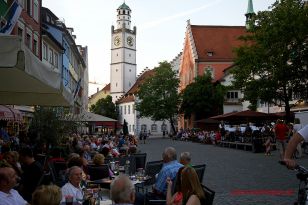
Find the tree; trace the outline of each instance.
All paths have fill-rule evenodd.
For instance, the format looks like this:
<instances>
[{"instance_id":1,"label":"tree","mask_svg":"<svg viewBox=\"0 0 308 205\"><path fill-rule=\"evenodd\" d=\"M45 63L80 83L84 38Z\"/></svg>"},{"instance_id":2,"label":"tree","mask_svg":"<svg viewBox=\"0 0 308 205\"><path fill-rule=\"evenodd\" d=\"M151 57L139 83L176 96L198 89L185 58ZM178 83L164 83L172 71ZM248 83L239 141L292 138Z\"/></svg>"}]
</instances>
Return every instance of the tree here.
<instances>
[{"instance_id":1,"label":"tree","mask_svg":"<svg viewBox=\"0 0 308 205\"><path fill-rule=\"evenodd\" d=\"M136 105L136 110L140 112L140 117L149 117L155 121L166 120L170 122L173 131L175 134L174 120L178 112L179 98L178 90L179 80L176 75L176 74L171 68L171 64L165 61L159 63L159 66L154 69L155 74L146 79L144 83L141 85L137 95L139 99Z\"/></svg>"},{"instance_id":2,"label":"tree","mask_svg":"<svg viewBox=\"0 0 308 205\"><path fill-rule=\"evenodd\" d=\"M275 2L271 7L271 11L264 11L260 12L254 17L255 25L246 36L241 37L244 43L244 45L236 49L237 57L235 61L236 66L232 72L234 75L234 86L242 89L246 100L255 101L259 99L266 102L285 106L287 121L290 119L290 106L289 102L295 94L299 99L307 99L308 91L308 73L307 69L308 51L308 6L304 6L304 0L281 0Z\"/></svg>"},{"instance_id":3,"label":"tree","mask_svg":"<svg viewBox=\"0 0 308 205\"><path fill-rule=\"evenodd\" d=\"M80 126L78 122L69 117L67 117L69 113L69 109L61 108L36 106L33 114L33 118L30 124L29 129L29 137L32 143L39 144L45 143L49 145L55 146L59 144L62 139L70 134L77 132L77 128Z\"/></svg>"},{"instance_id":4,"label":"tree","mask_svg":"<svg viewBox=\"0 0 308 205\"><path fill-rule=\"evenodd\" d=\"M117 119L117 112L115 104L112 102L112 98L109 94L106 98L99 99L96 103L97 104L91 105L90 110L92 112L96 114L102 115L113 119Z\"/></svg>"},{"instance_id":5,"label":"tree","mask_svg":"<svg viewBox=\"0 0 308 205\"><path fill-rule=\"evenodd\" d=\"M182 93L182 101L181 105L180 112L183 113L185 118L190 118L194 114L197 119L206 116L211 116L222 112L222 108L224 99L225 89L223 85L219 84L214 84L212 81L211 73L207 72L205 75L196 77L194 82L190 84L186 87Z\"/></svg>"}]
</instances>

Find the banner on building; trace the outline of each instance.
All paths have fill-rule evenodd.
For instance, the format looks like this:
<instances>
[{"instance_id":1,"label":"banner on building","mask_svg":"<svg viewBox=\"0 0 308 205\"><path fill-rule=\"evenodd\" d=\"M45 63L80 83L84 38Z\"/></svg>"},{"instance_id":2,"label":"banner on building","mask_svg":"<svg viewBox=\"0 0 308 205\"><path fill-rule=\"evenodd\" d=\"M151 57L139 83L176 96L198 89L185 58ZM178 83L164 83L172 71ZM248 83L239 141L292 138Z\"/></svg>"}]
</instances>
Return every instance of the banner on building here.
<instances>
[{"instance_id":1,"label":"banner on building","mask_svg":"<svg viewBox=\"0 0 308 205\"><path fill-rule=\"evenodd\" d=\"M6 13L3 14L3 17L1 14L0 25L0 33L5 34L11 34L12 31L17 22L20 15L22 11L22 7L15 1L14 1L11 6L7 9ZM0 0L1 1L3 0Z\"/></svg>"},{"instance_id":2,"label":"banner on building","mask_svg":"<svg viewBox=\"0 0 308 205\"><path fill-rule=\"evenodd\" d=\"M81 85L81 78L80 78L77 84L76 88L74 92L74 100L76 97L78 92L79 92Z\"/></svg>"}]
</instances>

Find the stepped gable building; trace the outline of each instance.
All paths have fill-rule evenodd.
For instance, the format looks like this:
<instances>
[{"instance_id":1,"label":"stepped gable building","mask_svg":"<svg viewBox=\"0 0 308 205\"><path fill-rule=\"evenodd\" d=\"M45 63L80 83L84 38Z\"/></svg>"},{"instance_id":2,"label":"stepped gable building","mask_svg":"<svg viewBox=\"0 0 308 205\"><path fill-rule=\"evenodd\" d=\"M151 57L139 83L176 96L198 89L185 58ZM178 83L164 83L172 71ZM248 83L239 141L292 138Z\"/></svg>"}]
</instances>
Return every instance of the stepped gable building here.
<instances>
[{"instance_id":1,"label":"stepped gable building","mask_svg":"<svg viewBox=\"0 0 308 205\"><path fill-rule=\"evenodd\" d=\"M193 82L195 77L205 75L203 74L210 70L214 82L220 80L224 75L224 70L233 65L235 56L233 52L233 48L240 46L242 42L237 38L240 36L245 34L246 30L244 26L219 26L197 25L191 25L188 19L185 37L182 58L179 70L180 86L180 91L184 90L186 86ZM184 119L184 116L179 116L178 127L181 128L190 128L194 127L195 116L192 116L191 119ZM204 116L204 118L211 117L209 116Z\"/></svg>"}]
</instances>

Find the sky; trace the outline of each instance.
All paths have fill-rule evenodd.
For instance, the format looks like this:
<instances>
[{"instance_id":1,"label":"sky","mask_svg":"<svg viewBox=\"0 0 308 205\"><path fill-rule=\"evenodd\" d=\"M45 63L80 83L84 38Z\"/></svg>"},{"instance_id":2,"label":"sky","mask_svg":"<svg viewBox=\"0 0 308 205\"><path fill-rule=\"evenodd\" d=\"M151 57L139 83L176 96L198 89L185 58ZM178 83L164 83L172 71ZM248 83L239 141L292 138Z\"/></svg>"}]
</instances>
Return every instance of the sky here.
<instances>
[{"instance_id":1,"label":"sky","mask_svg":"<svg viewBox=\"0 0 308 205\"><path fill-rule=\"evenodd\" d=\"M159 62L166 60L171 61L182 51L187 23L189 19L191 25L212 25L245 26L245 14L247 10L248 0L125 0L126 3L132 11L131 16L131 25L137 27L136 43L137 49L137 74L147 67L151 69L157 66ZM117 9L124 1L122 0L42 0L43 6L49 8L56 16L64 21L67 27L73 27L76 37L76 44L84 46L88 46L88 57L89 65L88 69L90 82L96 82L89 84L89 95L95 93L98 87L100 89L110 82L111 40L111 26L116 24ZM266 10L276 1L274 0L253 0L254 12Z\"/></svg>"}]
</instances>

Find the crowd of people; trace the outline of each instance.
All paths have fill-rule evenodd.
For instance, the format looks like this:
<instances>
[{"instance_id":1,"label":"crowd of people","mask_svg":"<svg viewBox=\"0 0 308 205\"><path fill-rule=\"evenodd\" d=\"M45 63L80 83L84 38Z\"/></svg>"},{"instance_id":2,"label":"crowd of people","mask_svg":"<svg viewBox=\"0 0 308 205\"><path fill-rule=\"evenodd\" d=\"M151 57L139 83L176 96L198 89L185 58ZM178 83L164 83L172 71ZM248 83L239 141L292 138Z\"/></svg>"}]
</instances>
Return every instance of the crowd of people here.
<instances>
[{"instance_id":1,"label":"crowd of people","mask_svg":"<svg viewBox=\"0 0 308 205\"><path fill-rule=\"evenodd\" d=\"M286 147L286 143L292 138L293 134L300 130L304 126L300 123L299 119L295 119L294 123L290 123L286 124L284 121L279 119L276 123L264 123L263 125L257 126L251 123L248 123L244 125L230 125L223 122L219 125L219 129L215 131L211 131L195 129L180 129L178 133L172 138L176 140L199 142L206 144L212 144L217 145L222 141L244 143L252 143L257 140L262 141L262 146L266 156L270 156L273 149L273 145L276 145L276 147L279 151L280 155L280 159L283 159ZM301 143L297 145L297 149L298 157L300 158L302 154Z\"/></svg>"}]
</instances>

